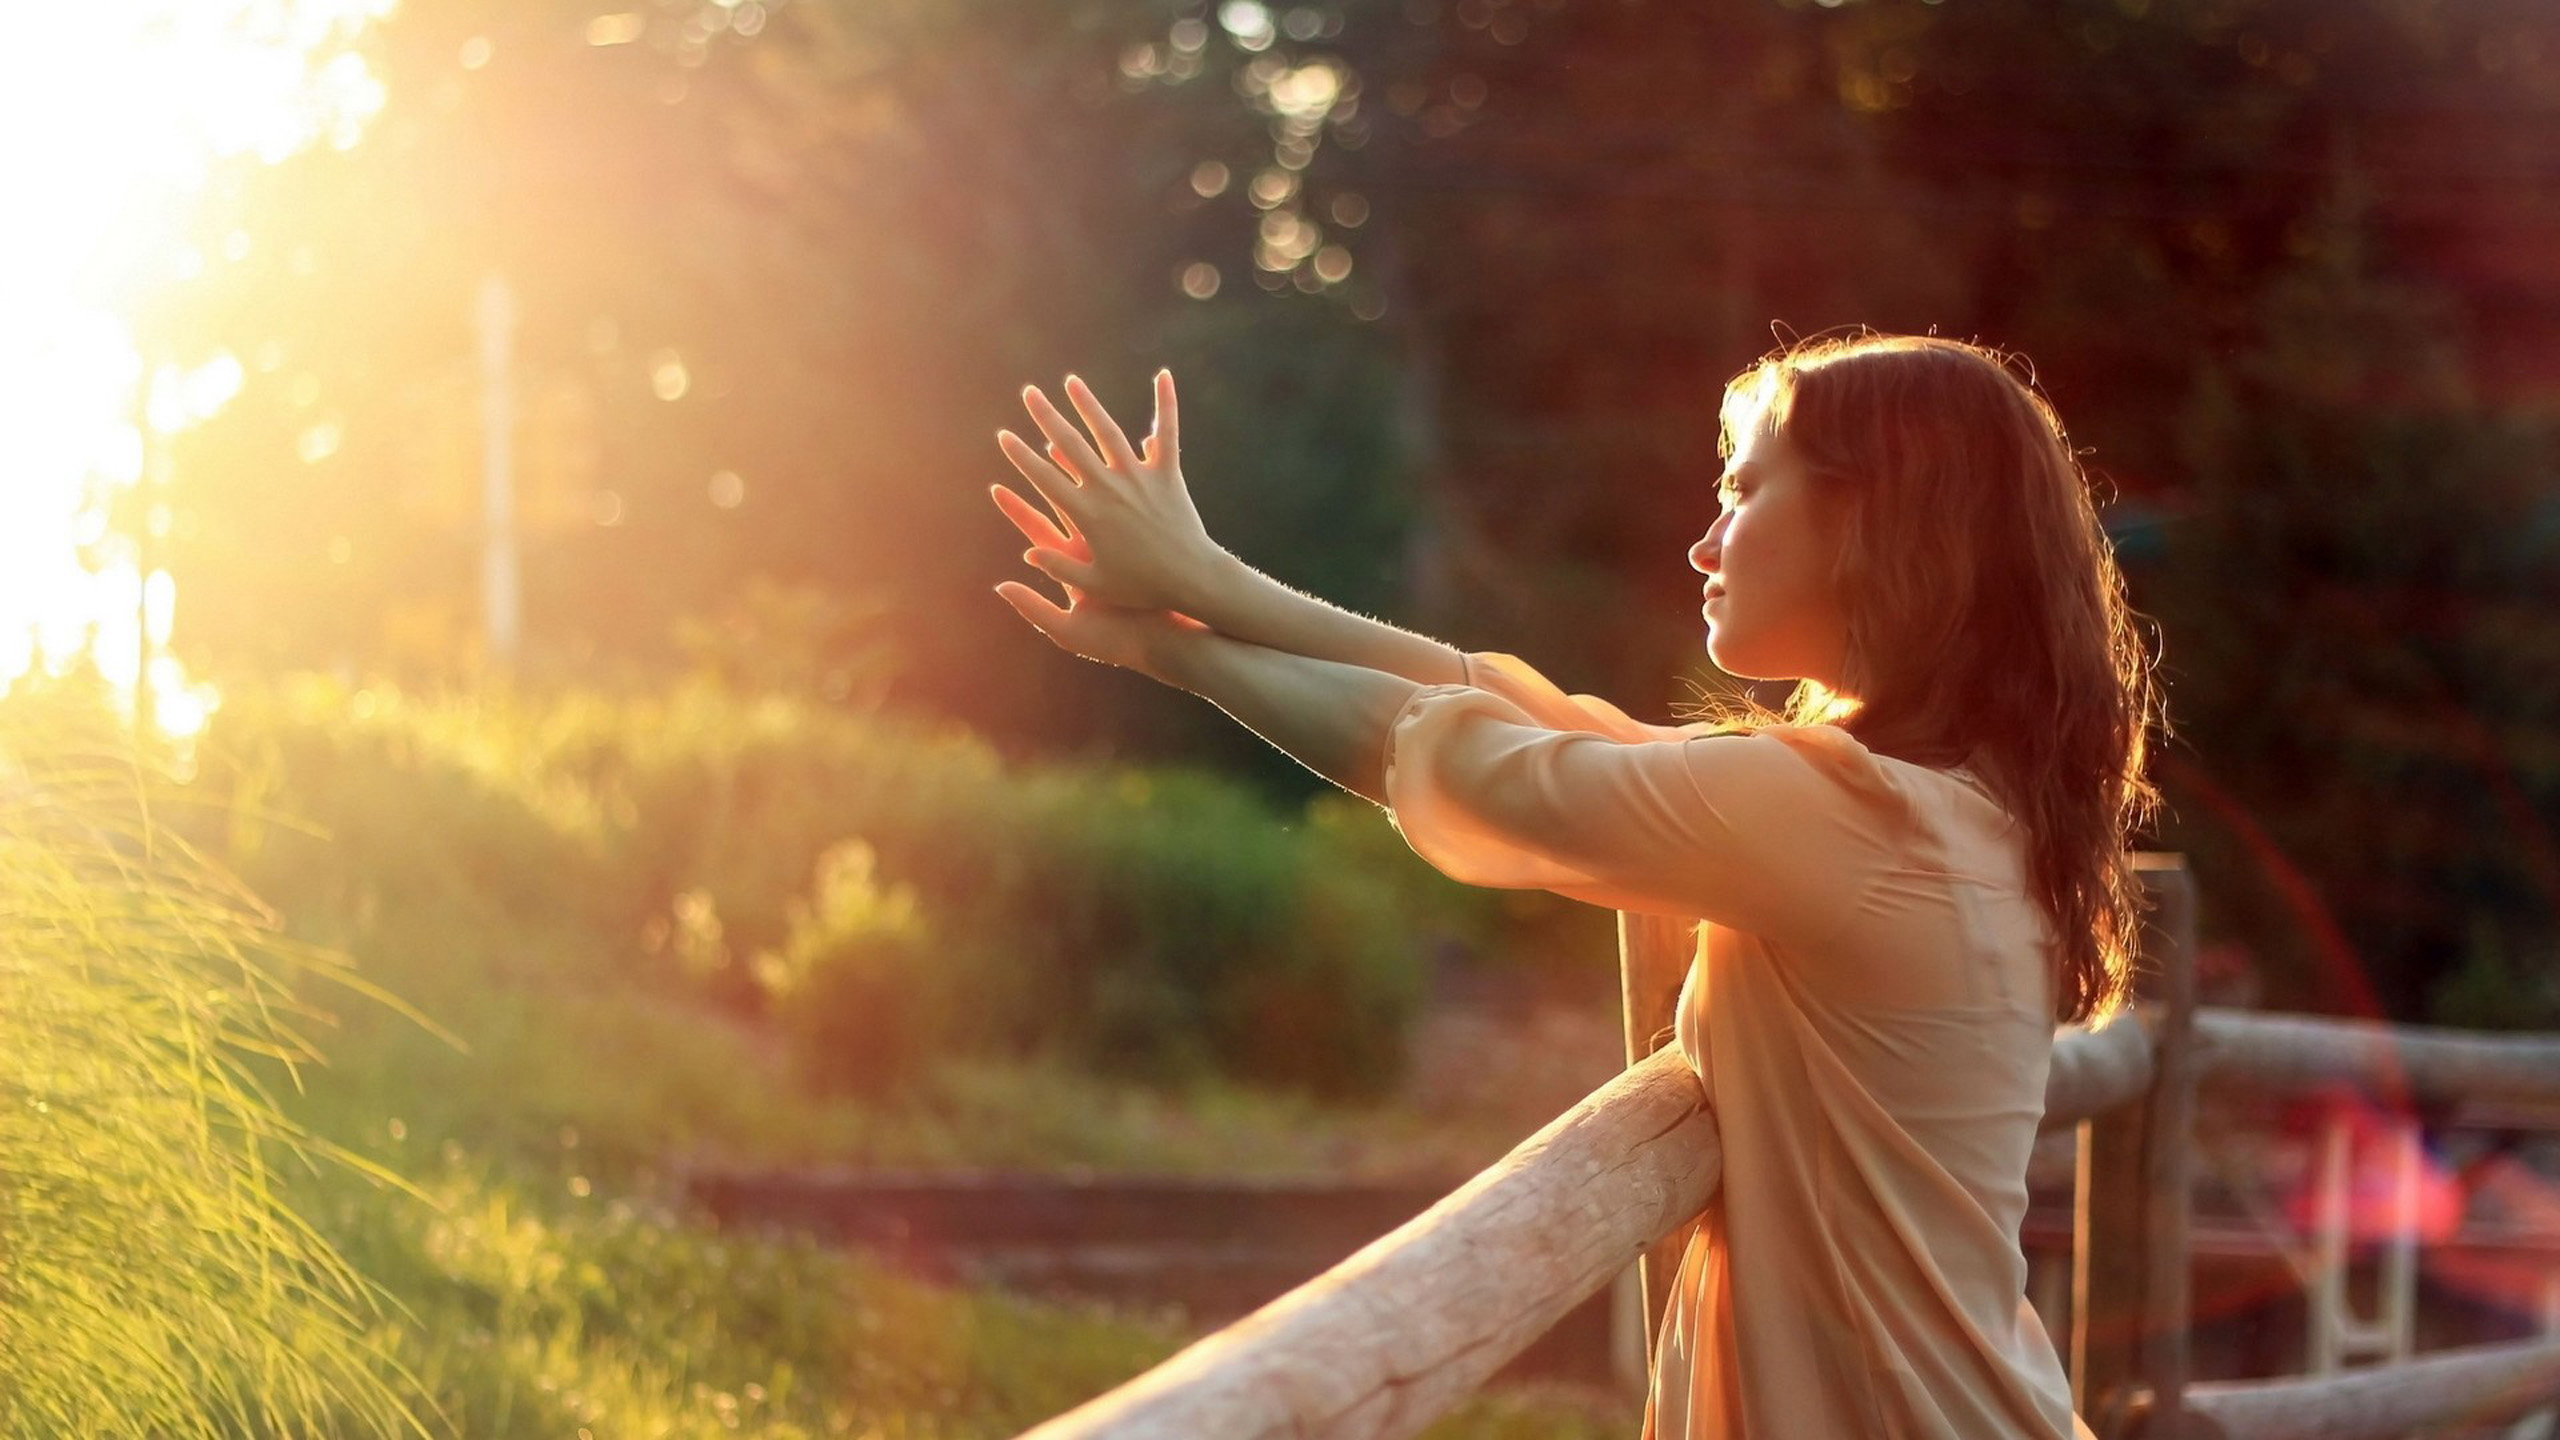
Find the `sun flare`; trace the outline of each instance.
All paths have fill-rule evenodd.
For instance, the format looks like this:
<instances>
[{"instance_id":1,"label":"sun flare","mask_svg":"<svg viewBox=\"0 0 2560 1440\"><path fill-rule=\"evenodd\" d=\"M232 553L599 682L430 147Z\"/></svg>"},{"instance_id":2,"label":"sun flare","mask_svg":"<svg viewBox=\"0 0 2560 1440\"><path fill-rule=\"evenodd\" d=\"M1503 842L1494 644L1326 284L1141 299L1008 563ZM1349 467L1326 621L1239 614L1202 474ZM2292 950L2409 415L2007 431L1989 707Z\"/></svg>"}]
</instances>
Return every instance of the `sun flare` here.
<instances>
[{"instance_id":1,"label":"sun flare","mask_svg":"<svg viewBox=\"0 0 2560 1440\"><path fill-rule=\"evenodd\" d=\"M158 439L216 414L241 384L241 364L231 355L143 355L131 320L139 306L174 287L206 282L209 247L254 245L254 235L202 236L207 186L227 166L276 162L312 144L353 145L385 97L353 43L392 0L108 0L96 5L48 4L13 17L21 55L38 57L0 90L0 143L0 307L12 333L0 353L0 689L35 669L60 669L84 658L174 735L198 729L212 697L163 652L176 612L176 585L165 571L147 570L135 537L109 532L106 499L113 490L153 484ZM165 511L144 504L145 525L166 525Z\"/></svg>"}]
</instances>

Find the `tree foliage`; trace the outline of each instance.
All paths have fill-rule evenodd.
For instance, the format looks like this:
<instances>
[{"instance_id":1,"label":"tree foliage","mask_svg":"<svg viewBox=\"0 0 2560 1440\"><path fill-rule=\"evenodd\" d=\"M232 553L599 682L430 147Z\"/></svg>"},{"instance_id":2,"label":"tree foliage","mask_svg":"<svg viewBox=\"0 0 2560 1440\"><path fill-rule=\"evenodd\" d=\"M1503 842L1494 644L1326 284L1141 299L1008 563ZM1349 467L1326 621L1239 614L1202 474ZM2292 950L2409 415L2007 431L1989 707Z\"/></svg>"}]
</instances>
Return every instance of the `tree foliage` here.
<instances>
[{"instance_id":1,"label":"tree foliage","mask_svg":"<svg viewBox=\"0 0 2560 1440\"><path fill-rule=\"evenodd\" d=\"M391 101L363 144L277 166L248 203L268 233L192 320L201 339L252 356L253 382L222 418L188 439L174 564L188 584L180 642L209 658L451 674L474 664L479 625L481 399L472 299L485 274L504 274L518 299L514 360L528 658L537 672L661 662L682 618L719 609L754 576L822 587L870 608L903 661L900 699L964 714L1016 739L1072 743L1213 727L1171 696L1129 703L1096 675L1061 675L987 589L1020 548L983 493L1003 470L991 433L1021 421L1015 390L1075 366L1124 402L1154 363L1171 359L1200 381L1192 448L1205 513L1285 546L1264 563L1347 586L1354 603L1386 595L1404 496L1379 341L1343 309L1290 311L1250 285L1198 302L1176 287L1193 239L1172 217L1203 151L1246 122L1230 100L1168 108L1138 103L1112 84L1122 40L1154 16L1148 6L790 4L744 38L731 11L654 9L626 44L583 4L477 5L404 5L372 38Z\"/></svg>"}]
</instances>

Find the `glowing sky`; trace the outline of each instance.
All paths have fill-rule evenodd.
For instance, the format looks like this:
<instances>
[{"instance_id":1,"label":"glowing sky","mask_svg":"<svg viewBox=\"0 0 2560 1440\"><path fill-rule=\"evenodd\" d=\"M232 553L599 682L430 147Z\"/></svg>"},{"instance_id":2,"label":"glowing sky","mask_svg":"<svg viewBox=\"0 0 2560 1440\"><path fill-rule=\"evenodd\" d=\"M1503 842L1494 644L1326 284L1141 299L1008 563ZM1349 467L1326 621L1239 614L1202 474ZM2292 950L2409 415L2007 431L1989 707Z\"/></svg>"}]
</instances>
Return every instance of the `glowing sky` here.
<instances>
[{"instance_id":1,"label":"glowing sky","mask_svg":"<svg viewBox=\"0 0 2560 1440\"><path fill-rule=\"evenodd\" d=\"M60 0L11 13L13 49L26 60L0 92L0 314L9 319L0 353L0 686L39 664L61 666L89 648L105 676L127 690L135 683L145 625L164 640L177 600L167 575L142 576L126 538L106 534L99 499L105 488L143 483L151 448L144 430L176 431L217 411L240 387L241 364L229 354L141 357L128 316L153 293L199 281L208 264L194 234L207 187L224 166L275 162L313 143L352 145L383 102L382 89L350 44L393 0ZM152 688L164 725L181 732L199 723L207 696L166 661L155 664ZM234 251L257 243L256 235L228 234L215 243Z\"/></svg>"}]
</instances>

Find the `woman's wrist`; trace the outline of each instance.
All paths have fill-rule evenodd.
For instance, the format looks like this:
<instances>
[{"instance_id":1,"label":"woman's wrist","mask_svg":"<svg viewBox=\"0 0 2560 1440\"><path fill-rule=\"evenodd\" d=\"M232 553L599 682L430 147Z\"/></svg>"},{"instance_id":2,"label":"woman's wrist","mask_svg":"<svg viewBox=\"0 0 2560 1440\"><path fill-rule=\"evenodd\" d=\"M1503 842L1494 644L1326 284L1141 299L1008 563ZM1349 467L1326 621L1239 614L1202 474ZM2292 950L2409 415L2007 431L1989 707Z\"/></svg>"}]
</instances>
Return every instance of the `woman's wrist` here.
<instances>
[{"instance_id":1,"label":"woman's wrist","mask_svg":"<svg viewBox=\"0 0 2560 1440\"><path fill-rule=\"evenodd\" d=\"M1227 632L1239 606L1257 573L1231 552L1214 544L1191 563L1181 599L1175 608L1217 630Z\"/></svg>"},{"instance_id":2,"label":"woman's wrist","mask_svg":"<svg viewBox=\"0 0 2560 1440\"><path fill-rule=\"evenodd\" d=\"M1144 648L1141 669L1149 678L1174 687L1196 692L1195 664L1205 645L1222 638L1203 624L1177 624L1168 626L1151 636Z\"/></svg>"}]
</instances>

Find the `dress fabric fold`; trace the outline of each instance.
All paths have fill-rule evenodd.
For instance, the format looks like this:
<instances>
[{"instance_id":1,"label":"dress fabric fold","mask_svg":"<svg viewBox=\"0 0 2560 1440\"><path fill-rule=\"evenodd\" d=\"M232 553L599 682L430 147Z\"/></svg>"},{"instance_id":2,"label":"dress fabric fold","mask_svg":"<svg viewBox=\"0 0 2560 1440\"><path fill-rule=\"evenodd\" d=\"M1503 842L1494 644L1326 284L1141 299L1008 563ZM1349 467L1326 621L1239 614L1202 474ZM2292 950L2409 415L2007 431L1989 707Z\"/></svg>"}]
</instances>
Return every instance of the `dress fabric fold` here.
<instances>
[{"instance_id":1,"label":"dress fabric fold","mask_svg":"<svg viewBox=\"0 0 2560 1440\"><path fill-rule=\"evenodd\" d=\"M1675 1041L1704 1088L1724 1146L1723 1185L1691 1239L1666 1302L1645 1414L1644 1440L2044 1440L2084 1436L2058 1354L2028 1299L2019 1233L2053 1035L2051 934L2028 888L2022 832L1970 776L1878 756L1837 726L1771 726L1747 733L1642 723L1595 696L1568 694L1512 655L1468 652L1465 684L1421 687L1391 723L1384 760L1387 808L1406 841L1433 866L1466 884L1553 890L1603 907L1699 920L1697 948L1675 1009Z\"/></svg>"}]
</instances>

